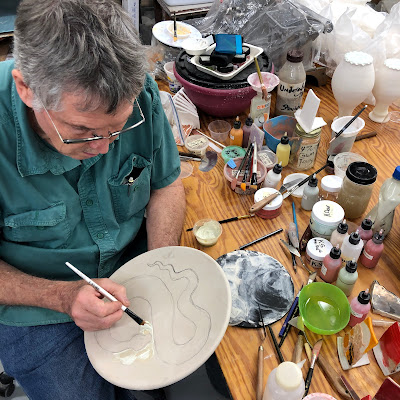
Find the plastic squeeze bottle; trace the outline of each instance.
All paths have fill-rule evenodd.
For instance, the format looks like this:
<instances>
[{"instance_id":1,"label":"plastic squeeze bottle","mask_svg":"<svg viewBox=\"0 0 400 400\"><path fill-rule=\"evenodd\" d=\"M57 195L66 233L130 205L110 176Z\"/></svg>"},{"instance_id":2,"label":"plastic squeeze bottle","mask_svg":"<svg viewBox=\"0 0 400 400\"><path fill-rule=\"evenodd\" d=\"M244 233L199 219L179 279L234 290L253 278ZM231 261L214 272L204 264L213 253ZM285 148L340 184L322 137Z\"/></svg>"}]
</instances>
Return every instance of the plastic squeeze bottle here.
<instances>
[{"instance_id":1,"label":"plastic squeeze bottle","mask_svg":"<svg viewBox=\"0 0 400 400\"><path fill-rule=\"evenodd\" d=\"M338 226L336 230L332 232L331 236L330 241L333 246L339 245L339 247L341 247L344 240L346 238L350 235L347 233L348 229L348 223L347 225L345 218Z\"/></svg>"},{"instance_id":2,"label":"plastic squeeze bottle","mask_svg":"<svg viewBox=\"0 0 400 400\"><path fill-rule=\"evenodd\" d=\"M288 361L282 363L269 374L263 397L263 400L301 400L303 397L305 389L305 385L301 370L297 364Z\"/></svg>"},{"instance_id":3,"label":"plastic squeeze bottle","mask_svg":"<svg viewBox=\"0 0 400 400\"><path fill-rule=\"evenodd\" d=\"M279 144L277 145L276 152L278 163L281 162L282 167L283 167L287 166L289 162L290 152L291 146L290 148L289 140L288 136L285 134L281 139Z\"/></svg>"},{"instance_id":4,"label":"plastic squeeze bottle","mask_svg":"<svg viewBox=\"0 0 400 400\"><path fill-rule=\"evenodd\" d=\"M380 233L376 232L373 236L373 238L368 241L365 245L362 253L360 257L360 263L367 268L374 268L377 264L382 253L384 248L383 241L384 239L383 230L380 230Z\"/></svg>"},{"instance_id":5,"label":"plastic squeeze bottle","mask_svg":"<svg viewBox=\"0 0 400 400\"><path fill-rule=\"evenodd\" d=\"M230 132L229 136L230 140L230 145L235 145L240 147L242 146L243 138L243 131L241 128L241 123L238 116L237 116L233 127Z\"/></svg>"},{"instance_id":6,"label":"plastic squeeze bottle","mask_svg":"<svg viewBox=\"0 0 400 400\"><path fill-rule=\"evenodd\" d=\"M265 187L276 188L281 179L281 175L282 167L281 163L274 165L273 169L269 170L264 181L263 187Z\"/></svg>"},{"instance_id":7,"label":"plastic squeeze bottle","mask_svg":"<svg viewBox=\"0 0 400 400\"><path fill-rule=\"evenodd\" d=\"M304 188L301 202L301 206L304 210L308 211L312 210L312 209L314 205L318 200L319 194L318 184L318 180L314 174L309 180L307 186Z\"/></svg>"},{"instance_id":8,"label":"plastic squeeze bottle","mask_svg":"<svg viewBox=\"0 0 400 400\"><path fill-rule=\"evenodd\" d=\"M337 245L331 249L329 254L324 257L322 267L318 270L318 274L324 281L328 283L332 283L336 281L341 267L342 267L341 252L339 245Z\"/></svg>"},{"instance_id":9,"label":"plastic squeeze bottle","mask_svg":"<svg viewBox=\"0 0 400 400\"><path fill-rule=\"evenodd\" d=\"M251 130L251 127L253 123L253 119L250 117L248 117L245 122L244 126L243 127L243 139L242 146L243 148L247 148L249 141L250 134Z\"/></svg>"},{"instance_id":10,"label":"plastic squeeze bottle","mask_svg":"<svg viewBox=\"0 0 400 400\"><path fill-rule=\"evenodd\" d=\"M378 232L382 229L386 237L392 226L394 215L394 211L398 204L400 204L400 166L397 166L393 173L392 177L385 180L380 188L378 204L370 211L369 215L374 222L373 227L373 232Z\"/></svg>"},{"instance_id":11,"label":"plastic squeeze bottle","mask_svg":"<svg viewBox=\"0 0 400 400\"><path fill-rule=\"evenodd\" d=\"M351 300L350 305L351 311L348 326L352 327L364 320L369 312L371 307L370 302L371 296L369 293L369 289L360 292L359 295Z\"/></svg>"},{"instance_id":12,"label":"plastic squeeze bottle","mask_svg":"<svg viewBox=\"0 0 400 400\"><path fill-rule=\"evenodd\" d=\"M362 222L358 229L360 236L363 241L364 245L365 245L368 240L372 238L373 234L372 227L373 223L371 219L369 218L365 218Z\"/></svg>"},{"instance_id":13,"label":"plastic squeeze bottle","mask_svg":"<svg viewBox=\"0 0 400 400\"><path fill-rule=\"evenodd\" d=\"M354 259L347 262L345 267L340 270L339 273L338 278L336 282L336 286L340 288L346 295L347 297L350 296L356 281L358 279L357 264Z\"/></svg>"},{"instance_id":14,"label":"plastic squeeze bottle","mask_svg":"<svg viewBox=\"0 0 400 400\"><path fill-rule=\"evenodd\" d=\"M303 58L303 52L300 50L290 50L287 54L287 60L280 70L278 75L280 82L277 88L277 94L275 110L275 115L283 115L294 116L294 112L301 107L302 99L304 91L306 78L306 73L302 62Z\"/></svg>"},{"instance_id":15,"label":"plastic squeeze bottle","mask_svg":"<svg viewBox=\"0 0 400 400\"><path fill-rule=\"evenodd\" d=\"M272 94L268 93L267 100L264 99L262 92L257 92L256 96L252 98L250 108L250 115L254 122L258 127L262 127L264 122L269 119L271 100L271 95Z\"/></svg>"},{"instance_id":16,"label":"plastic squeeze bottle","mask_svg":"<svg viewBox=\"0 0 400 400\"><path fill-rule=\"evenodd\" d=\"M356 263L358 260L364 245L357 230L351 233L349 237L345 238L342 244L341 248L342 254L341 253L342 261L342 266L345 266L346 262L354 259Z\"/></svg>"}]
</instances>

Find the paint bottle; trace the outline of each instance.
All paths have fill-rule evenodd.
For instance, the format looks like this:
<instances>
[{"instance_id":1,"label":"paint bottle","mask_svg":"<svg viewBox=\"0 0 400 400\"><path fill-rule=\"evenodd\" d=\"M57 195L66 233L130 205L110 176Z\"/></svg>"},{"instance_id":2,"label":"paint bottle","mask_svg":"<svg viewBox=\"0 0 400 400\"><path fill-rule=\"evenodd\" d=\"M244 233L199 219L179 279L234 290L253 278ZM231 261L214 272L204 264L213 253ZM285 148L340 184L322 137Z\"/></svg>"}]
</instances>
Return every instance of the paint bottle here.
<instances>
[{"instance_id":1,"label":"paint bottle","mask_svg":"<svg viewBox=\"0 0 400 400\"><path fill-rule=\"evenodd\" d=\"M282 138L281 136L280 142L277 146L276 150L276 154L278 161L278 163L281 162L283 167L287 166L289 162L290 152L290 148L289 139L287 135L285 134Z\"/></svg>"},{"instance_id":2,"label":"paint bottle","mask_svg":"<svg viewBox=\"0 0 400 400\"><path fill-rule=\"evenodd\" d=\"M349 235L349 237L344 238L341 248L342 266L344 267L347 262L354 259L356 263L358 260L364 245L357 230Z\"/></svg>"},{"instance_id":3,"label":"paint bottle","mask_svg":"<svg viewBox=\"0 0 400 400\"><path fill-rule=\"evenodd\" d=\"M352 299L350 303L350 307L351 311L348 326L352 327L361 322L365 319L371 308L370 302L371 296L369 293L369 289L364 290L366 291L361 291L358 296Z\"/></svg>"},{"instance_id":4,"label":"paint bottle","mask_svg":"<svg viewBox=\"0 0 400 400\"><path fill-rule=\"evenodd\" d=\"M315 173L309 180L303 191L303 194L301 202L301 206L304 210L308 211L312 210L312 209L314 205L318 200L319 195L318 182L318 178L317 180Z\"/></svg>"},{"instance_id":5,"label":"paint bottle","mask_svg":"<svg viewBox=\"0 0 400 400\"><path fill-rule=\"evenodd\" d=\"M339 245L339 249L341 247L344 240L346 238L349 236L348 231L348 223L347 225L345 218L343 221L339 223L336 230L332 232L332 234L330 238L330 241L333 246Z\"/></svg>"},{"instance_id":6,"label":"paint bottle","mask_svg":"<svg viewBox=\"0 0 400 400\"><path fill-rule=\"evenodd\" d=\"M263 186L264 187L276 188L281 179L282 166L281 163L274 165L273 169L269 170L264 181Z\"/></svg>"},{"instance_id":7,"label":"paint bottle","mask_svg":"<svg viewBox=\"0 0 400 400\"><path fill-rule=\"evenodd\" d=\"M360 236L363 241L364 246L365 245L367 241L371 239L373 236L372 226L373 224L372 220L369 218L365 218L362 222L360 226L357 228L359 232Z\"/></svg>"},{"instance_id":8,"label":"paint bottle","mask_svg":"<svg viewBox=\"0 0 400 400\"><path fill-rule=\"evenodd\" d=\"M268 378L263 397L263 400L302 400L304 393L305 385L300 367L297 364L287 361L282 363L270 372Z\"/></svg>"},{"instance_id":9,"label":"paint bottle","mask_svg":"<svg viewBox=\"0 0 400 400\"><path fill-rule=\"evenodd\" d=\"M304 91L306 78L306 73L302 62L303 60L303 52L300 50L290 50L287 54L287 60L280 70L278 75L280 80L280 82L277 88L277 94L275 110L275 116L281 115L294 116L294 112L300 108Z\"/></svg>"},{"instance_id":10,"label":"paint bottle","mask_svg":"<svg viewBox=\"0 0 400 400\"><path fill-rule=\"evenodd\" d=\"M377 231L373 236L373 238L368 241L365 245L362 253L360 259L361 264L367 268L374 268L379 260L382 254L384 247L383 243L384 237L382 228L379 233Z\"/></svg>"},{"instance_id":11,"label":"paint bottle","mask_svg":"<svg viewBox=\"0 0 400 400\"><path fill-rule=\"evenodd\" d=\"M340 288L346 295L348 298L349 297L358 278L357 265L354 259L347 262L344 268L340 269L336 283L336 286Z\"/></svg>"},{"instance_id":12,"label":"paint bottle","mask_svg":"<svg viewBox=\"0 0 400 400\"><path fill-rule=\"evenodd\" d=\"M253 123L253 119L250 117L248 117L245 122L244 126L243 127L243 139L242 146L243 148L247 148L249 141L251 129L251 127Z\"/></svg>"},{"instance_id":13,"label":"paint bottle","mask_svg":"<svg viewBox=\"0 0 400 400\"><path fill-rule=\"evenodd\" d=\"M341 267L342 267L341 252L339 245L337 245L331 249L329 254L326 255L323 260L323 264L320 270L318 270L318 274L324 281L328 283L332 283L336 281Z\"/></svg>"},{"instance_id":14,"label":"paint bottle","mask_svg":"<svg viewBox=\"0 0 400 400\"><path fill-rule=\"evenodd\" d=\"M256 125L261 128L265 121L269 119L271 100L271 95L269 92L265 101L264 97L262 92L257 92L256 96L252 98L250 108L250 115Z\"/></svg>"},{"instance_id":15,"label":"paint bottle","mask_svg":"<svg viewBox=\"0 0 400 400\"><path fill-rule=\"evenodd\" d=\"M229 136L230 140L230 145L235 145L240 147L242 146L243 138L243 131L241 128L241 123L238 116L237 116L233 127L230 132Z\"/></svg>"}]
</instances>

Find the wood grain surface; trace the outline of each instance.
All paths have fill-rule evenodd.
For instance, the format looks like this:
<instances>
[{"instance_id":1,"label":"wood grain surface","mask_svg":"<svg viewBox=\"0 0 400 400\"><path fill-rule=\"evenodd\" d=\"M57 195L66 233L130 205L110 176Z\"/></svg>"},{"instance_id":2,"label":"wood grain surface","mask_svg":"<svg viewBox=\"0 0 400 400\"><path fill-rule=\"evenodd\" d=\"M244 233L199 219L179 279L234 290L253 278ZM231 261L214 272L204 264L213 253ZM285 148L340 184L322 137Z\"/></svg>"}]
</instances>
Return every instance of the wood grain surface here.
<instances>
[{"instance_id":1,"label":"wood grain surface","mask_svg":"<svg viewBox=\"0 0 400 400\"><path fill-rule=\"evenodd\" d=\"M219 220L246 214L253 203L253 195L240 195L233 192L223 174L224 163L219 155L217 164L211 171L204 173L198 170L198 163L192 161L193 171L191 176L183 180L186 194L187 210L181 245L200 249L215 259L224 254L233 251L240 246L279 228L286 229L292 220L292 201L296 204L298 226L300 237L308 225L311 212L302 210L300 206L301 199L290 197L284 200L281 215L274 219L267 220L256 217L223 224L223 232L217 244L211 247L204 247L197 242L192 232L185 232L200 218L212 218ZM260 330L235 327L228 327L225 335L216 352L218 358L232 394L234 400L252 400L256 399L258 349L262 339ZM367 211L371 210L377 202L380 187L385 179L391 176L396 166L400 164L400 125L393 122L382 124L375 123L368 118L368 114L374 107L369 105L361 116L367 122L361 134L376 131L377 136L355 142L352 151L362 155L377 168L378 175ZM400 245L400 213L397 209L392 230L384 242L385 250L375 269L368 269L359 264L359 278L353 291L352 296L369 287L372 281L376 279L389 290L400 296ZM320 353L334 369L348 379L359 396L374 395L377 391L385 378L376 361L372 351L369 354L370 364L350 371L342 371L337 354L336 335L323 336L324 342ZM339 111L329 83L325 86L317 87L307 84L306 91L312 88L321 101L318 115L324 118L327 124L322 130L321 140L314 168L304 172L308 174L325 164L327 147L331 136L330 125ZM308 274L299 264L296 275L293 270L290 254L282 245L279 239L285 236L281 233L254 245L247 249L265 253L277 259L285 266L292 277L296 293L307 280ZM317 363L309 393L321 392L330 394L339 400L343 398L330 385ZM266 339L263 344L264 350L264 382L266 383L270 371L278 366L278 359L270 341ZM285 360L291 361L297 338L296 329L292 328L281 348ZM207 126L210 121L221 118L210 116L200 112L202 131L208 133ZM276 337L283 322L283 318L272 327ZM376 327L375 332L378 339L386 328ZM282 176L295 172L288 166L283 169ZM312 344L320 337L308 331ZM308 359L303 367L304 377L306 376L309 364ZM391 376L396 382L400 383L400 373ZM373 319L385 319L377 314L370 314ZM273 92L271 110L274 111L275 92ZM243 124L246 117L246 112L239 116ZM168 91L167 86L161 82L160 89ZM351 221L359 225L363 217ZM226 118L232 125L235 117ZM323 171L318 176L319 180L327 173ZM307 359L303 348L302 359ZM358 111L363 105L359 105L354 112ZM399 111L394 105L392 109ZM344 335L344 331L337 334Z\"/></svg>"}]
</instances>

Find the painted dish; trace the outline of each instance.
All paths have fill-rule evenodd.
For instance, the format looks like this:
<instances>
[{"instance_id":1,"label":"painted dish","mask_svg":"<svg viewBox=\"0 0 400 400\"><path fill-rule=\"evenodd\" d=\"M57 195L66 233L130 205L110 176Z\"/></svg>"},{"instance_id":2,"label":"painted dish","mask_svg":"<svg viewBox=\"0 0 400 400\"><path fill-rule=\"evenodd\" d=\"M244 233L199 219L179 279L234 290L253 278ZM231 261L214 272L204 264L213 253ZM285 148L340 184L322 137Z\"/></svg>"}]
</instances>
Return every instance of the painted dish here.
<instances>
[{"instance_id":1,"label":"painted dish","mask_svg":"<svg viewBox=\"0 0 400 400\"><path fill-rule=\"evenodd\" d=\"M216 261L222 268L229 282L232 298L232 309L229 324L243 327L260 328L260 321L258 307L259 304L262 313L265 325L271 324L282 318L289 310L294 298L294 286L290 275L281 263L275 259L263 253L253 251L241 250L237 250L219 257Z\"/></svg>"},{"instance_id":2,"label":"painted dish","mask_svg":"<svg viewBox=\"0 0 400 400\"><path fill-rule=\"evenodd\" d=\"M152 33L155 38L162 43L169 46L179 48L183 48L183 43L187 37L193 38L197 38L201 39L202 37L201 33L194 27L188 24L179 21L179 25L190 31L189 35L184 38L179 38L175 42L173 39L173 32L171 36L168 29L172 21L162 21L155 24L152 29Z\"/></svg>"},{"instance_id":3,"label":"painted dish","mask_svg":"<svg viewBox=\"0 0 400 400\"><path fill-rule=\"evenodd\" d=\"M115 385L132 390L150 390L173 384L189 375L200 367L212 354L222 339L228 325L231 307L231 298L228 281L220 267L210 256L196 249L185 247L164 247L144 253L125 264L110 277L114 281L125 286L130 303L130 309L151 324L152 329L141 328L126 314L109 329L84 334L86 350L90 361L97 372L105 379Z\"/></svg>"}]
</instances>

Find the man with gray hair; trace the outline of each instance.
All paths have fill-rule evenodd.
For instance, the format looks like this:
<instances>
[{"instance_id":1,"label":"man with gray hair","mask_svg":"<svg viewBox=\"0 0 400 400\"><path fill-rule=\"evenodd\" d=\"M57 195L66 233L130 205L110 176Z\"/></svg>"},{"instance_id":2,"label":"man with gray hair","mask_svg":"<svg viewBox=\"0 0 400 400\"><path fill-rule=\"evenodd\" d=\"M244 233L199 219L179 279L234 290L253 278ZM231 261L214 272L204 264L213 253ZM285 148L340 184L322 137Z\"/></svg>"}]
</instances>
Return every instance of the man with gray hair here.
<instances>
[{"instance_id":1,"label":"man with gray hair","mask_svg":"<svg viewBox=\"0 0 400 400\"><path fill-rule=\"evenodd\" d=\"M145 53L130 18L114 0L23 0L19 6L15 27L14 60L0 63L0 321L0 358L6 372L17 379L31 400L92 400L135 399L131 392L114 386L100 377L88 361L83 342L83 332L109 328L122 317L121 305L130 305L124 287L107 278L128 260L147 250L179 244L185 210L185 196L181 181L179 157L171 130L162 108L156 83L146 73ZM65 266L68 260L120 301L103 303L98 293Z\"/></svg>"}]
</instances>

